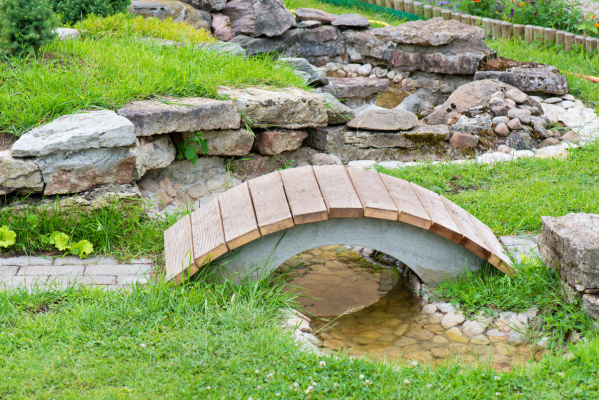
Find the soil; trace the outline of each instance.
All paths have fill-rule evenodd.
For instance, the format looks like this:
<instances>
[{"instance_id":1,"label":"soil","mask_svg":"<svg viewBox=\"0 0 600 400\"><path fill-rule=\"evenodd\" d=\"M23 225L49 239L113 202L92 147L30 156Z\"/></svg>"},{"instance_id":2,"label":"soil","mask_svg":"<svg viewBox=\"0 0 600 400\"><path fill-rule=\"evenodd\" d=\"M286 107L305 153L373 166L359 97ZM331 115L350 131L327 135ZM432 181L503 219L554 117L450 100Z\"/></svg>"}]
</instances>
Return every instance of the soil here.
<instances>
[{"instance_id":1,"label":"soil","mask_svg":"<svg viewBox=\"0 0 600 400\"><path fill-rule=\"evenodd\" d=\"M0 151L3 151L10 150L12 146L18 139L18 137L10 133L2 132L0 132Z\"/></svg>"}]
</instances>

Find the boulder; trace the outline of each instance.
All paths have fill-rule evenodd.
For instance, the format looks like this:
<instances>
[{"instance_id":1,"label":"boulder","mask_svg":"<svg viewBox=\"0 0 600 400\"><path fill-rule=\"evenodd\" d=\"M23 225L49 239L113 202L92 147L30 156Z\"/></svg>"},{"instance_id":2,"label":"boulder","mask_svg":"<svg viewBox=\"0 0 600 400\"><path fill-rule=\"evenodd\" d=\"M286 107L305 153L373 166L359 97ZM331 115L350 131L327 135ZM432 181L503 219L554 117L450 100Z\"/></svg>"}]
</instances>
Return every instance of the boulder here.
<instances>
[{"instance_id":1,"label":"boulder","mask_svg":"<svg viewBox=\"0 0 600 400\"><path fill-rule=\"evenodd\" d=\"M456 89L448 98L445 102L426 118L427 124L444 124L448 122L449 117L457 113L461 114L467 112L475 108L486 105L496 92L501 91L505 93L514 88L507 84L494 80L481 80L465 84ZM540 115L543 113L542 106L530 97L528 96L527 100L521 105L529 106L536 111L531 113L533 115ZM507 107L504 116L509 112Z\"/></svg>"},{"instance_id":2,"label":"boulder","mask_svg":"<svg viewBox=\"0 0 600 400\"><path fill-rule=\"evenodd\" d=\"M418 125L403 133L404 137L413 143L415 147L428 146L440 146L444 144L444 142L450 139L451 134L447 125Z\"/></svg>"},{"instance_id":3,"label":"boulder","mask_svg":"<svg viewBox=\"0 0 600 400\"><path fill-rule=\"evenodd\" d=\"M377 29L363 29L357 30L349 29L342 32L346 43L346 55L352 62L363 62L372 63L372 65L384 64L388 64L390 56L390 52L395 48L395 44L390 41L382 40L376 36Z\"/></svg>"},{"instance_id":4,"label":"boulder","mask_svg":"<svg viewBox=\"0 0 600 400\"><path fill-rule=\"evenodd\" d=\"M102 110L61 116L53 121L30 131L19 138L12 146L12 155L16 157L38 157L61 151L76 151L93 148L130 147L135 145L134 126L130 121L109 110Z\"/></svg>"},{"instance_id":5,"label":"boulder","mask_svg":"<svg viewBox=\"0 0 600 400\"><path fill-rule=\"evenodd\" d=\"M286 32L285 37L286 46L282 54L287 57L300 57L304 58L314 65L321 66L332 60L340 60L346 50L345 47L344 37L337 28L330 26L321 26L321 27L309 29L297 29Z\"/></svg>"},{"instance_id":6,"label":"boulder","mask_svg":"<svg viewBox=\"0 0 600 400\"><path fill-rule=\"evenodd\" d=\"M478 142L478 138L472 135L458 132L454 132L450 139L450 143L453 147L458 148L473 148L477 146Z\"/></svg>"},{"instance_id":7,"label":"boulder","mask_svg":"<svg viewBox=\"0 0 600 400\"><path fill-rule=\"evenodd\" d=\"M344 124L351 120L355 117L355 112L350 108L341 103L339 100L329 93L324 93L325 102L327 107L328 121L328 125Z\"/></svg>"},{"instance_id":8,"label":"boulder","mask_svg":"<svg viewBox=\"0 0 600 400\"><path fill-rule=\"evenodd\" d=\"M390 131L407 130L417 125L418 119L416 115L407 111L399 109L391 109L389 110L376 110L368 111L348 122L347 126L350 128L362 129L378 131Z\"/></svg>"},{"instance_id":9,"label":"boulder","mask_svg":"<svg viewBox=\"0 0 600 400\"><path fill-rule=\"evenodd\" d=\"M212 13L212 29L213 35L217 37L219 40L227 42L235 37L235 32L231 26L231 22L228 16L224 15L221 13Z\"/></svg>"},{"instance_id":10,"label":"boulder","mask_svg":"<svg viewBox=\"0 0 600 400\"><path fill-rule=\"evenodd\" d=\"M291 28L296 26L296 21L292 14L286 9L281 0L233 0L228 2L221 13L230 18L232 29L238 34L247 35L253 37L264 36L271 37L280 35Z\"/></svg>"},{"instance_id":11,"label":"boulder","mask_svg":"<svg viewBox=\"0 0 600 400\"><path fill-rule=\"evenodd\" d=\"M136 101L127 104L122 108L118 110L118 114L130 120L135 127L134 132L136 136L147 136L165 133L222 129L239 129L241 119L233 102L201 98L166 98L169 103L152 100L144 101Z\"/></svg>"},{"instance_id":12,"label":"boulder","mask_svg":"<svg viewBox=\"0 0 600 400\"><path fill-rule=\"evenodd\" d=\"M578 293L582 294L589 289L598 289L599 243L599 218L597 214L573 213L560 217L542 216L542 230L538 238L538 247L541 257L548 266L559 270L562 279L566 281L569 286L575 289Z\"/></svg>"},{"instance_id":13,"label":"boulder","mask_svg":"<svg viewBox=\"0 0 600 400\"><path fill-rule=\"evenodd\" d=\"M291 29L280 36L271 38L263 37L256 38L245 35L237 35L228 42L230 43L235 43L245 50L245 56L251 56L281 52L294 45L297 41L297 29Z\"/></svg>"},{"instance_id":14,"label":"boulder","mask_svg":"<svg viewBox=\"0 0 600 400\"><path fill-rule=\"evenodd\" d=\"M41 173L38 169L37 165L31 160L23 160L13 158L9 150L0 151L0 177L2 177L0 183L0 196L15 191L27 193L30 192L40 192L43 188L43 182Z\"/></svg>"},{"instance_id":15,"label":"boulder","mask_svg":"<svg viewBox=\"0 0 600 400\"><path fill-rule=\"evenodd\" d=\"M181 0L182 2L190 5L198 10L209 11L209 12L218 11L222 10L225 6L228 0Z\"/></svg>"},{"instance_id":16,"label":"boulder","mask_svg":"<svg viewBox=\"0 0 600 400\"><path fill-rule=\"evenodd\" d=\"M433 106L429 102L421 100L417 94L411 94L402 101L396 108L404 110L416 114L417 112L431 108Z\"/></svg>"},{"instance_id":17,"label":"boulder","mask_svg":"<svg viewBox=\"0 0 600 400\"><path fill-rule=\"evenodd\" d=\"M58 37L61 41L70 40L78 40L80 36L80 32L76 29L70 28L56 28L54 31Z\"/></svg>"},{"instance_id":18,"label":"boulder","mask_svg":"<svg viewBox=\"0 0 600 400\"><path fill-rule=\"evenodd\" d=\"M244 156L250 153L254 141L254 137L253 133L244 128L235 130L208 130L202 131L203 138L207 140L209 149L207 156ZM178 143L193 136L195 132L184 132L173 136ZM197 149L199 155L203 154L199 146L194 145Z\"/></svg>"},{"instance_id":19,"label":"boulder","mask_svg":"<svg viewBox=\"0 0 600 400\"><path fill-rule=\"evenodd\" d=\"M302 76L307 82L309 84L320 86L327 85L329 82L327 76L327 72L312 65L304 58L281 58L280 62L286 64L293 69Z\"/></svg>"},{"instance_id":20,"label":"boulder","mask_svg":"<svg viewBox=\"0 0 600 400\"><path fill-rule=\"evenodd\" d=\"M265 90L256 88L234 89L222 87L218 90L219 95L230 97L238 110L243 113L253 127L259 127L272 126L290 129L297 129L327 125L327 110L323 96L316 93L310 93L298 88L293 88L270 90Z\"/></svg>"},{"instance_id":21,"label":"boulder","mask_svg":"<svg viewBox=\"0 0 600 400\"><path fill-rule=\"evenodd\" d=\"M360 14L341 14L331 22L331 25L340 27L349 28L369 28L370 24L367 18L359 15Z\"/></svg>"},{"instance_id":22,"label":"boulder","mask_svg":"<svg viewBox=\"0 0 600 400\"><path fill-rule=\"evenodd\" d=\"M373 31L380 40L396 43L395 49L389 53L389 62L400 71L412 71L419 70L424 72L449 74L470 75L474 74L478 68L479 62L492 52L484 42L485 31L477 26L466 25L453 20L444 20L440 18L433 18L426 21L414 21L405 23L395 27L391 26Z\"/></svg>"},{"instance_id":23,"label":"boulder","mask_svg":"<svg viewBox=\"0 0 600 400\"><path fill-rule=\"evenodd\" d=\"M41 171L45 185L44 194L48 195L72 193L83 191L102 184L122 184L131 182L137 158L130 148L120 147L112 148L95 148L77 151L59 151L34 160Z\"/></svg>"},{"instance_id":24,"label":"boulder","mask_svg":"<svg viewBox=\"0 0 600 400\"><path fill-rule=\"evenodd\" d=\"M339 125L337 126L329 126L310 129L307 130L308 136L308 142L312 148L322 151L330 151L345 144L345 136L347 129L345 125Z\"/></svg>"},{"instance_id":25,"label":"boulder","mask_svg":"<svg viewBox=\"0 0 600 400\"><path fill-rule=\"evenodd\" d=\"M228 42L216 41L218 42L212 42L204 43L196 45L196 48L201 50L206 51L216 52L217 54L233 56L242 56L245 54L245 50L240 45L236 43Z\"/></svg>"},{"instance_id":26,"label":"boulder","mask_svg":"<svg viewBox=\"0 0 600 400\"><path fill-rule=\"evenodd\" d=\"M138 180L150 169L164 168L171 164L174 160L176 155L176 149L169 135L157 135L148 137L140 137L138 147L132 150L136 157L136 162L132 177L134 180Z\"/></svg>"},{"instance_id":27,"label":"boulder","mask_svg":"<svg viewBox=\"0 0 600 400\"><path fill-rule=\"evenodd\" d=\"M258 133L252 149L257 152L264 155L274 155L279 154L285 151L293 151L298 149L302 145L302 141L309 135L304 131L282 130L270 130L260 133Z\"/></svg>"},{"instance_id":28,"label":"boulder","mask_svg":"<svg viewBox=\"0 0 600 400\"><path fill-rule=\"evenodd\" d=\"M297 22L306 21L317 21L325 25L331 24L338 16L321 10L309 8L299 8L294 11L296 18Z\"/></svg>"},{"instance_id":29,"label":"boulder","mask_svg":"<svg viewBox=\"0 0 600 400\"><path fill-rule=\"evenodd\" d=\"M524 92L531 93L541 92L550 94L563 95L568 93L568 82L565 76L559 74L557 69L553 66L547 65L533 64L529 66L532 63L525 63L527 66L519 67L513 67L500 71L476 71L473 79L478 80L494 79L508 84Z\"/></svg>"},{"instance_id":30,"label":"boulder","mask_svg":"<svg viewBox=\"0 0 600 400\"><path fill-rule=\"evenodd\" d=\"M596 292L596 294L584 294L582 297L582 307L587 314L593 319L598 320L599 316L599 296Z\"/></svg>"},{"instance_id":31,"label":"boulder","mask_svg":"<svg viewBox=\"0 0 600 400\"><path fill-rule=\"evenodd\" d=\"M211 26L211 17L210 12L198 10L191 6L180 1L168 0L138 0L130 2L129 11L130 14L140 15L146 18L156 18L162 20L170 18L174 21L188 23L198 29L204 29L210 32Z\"/></svg>"}]
</instances>

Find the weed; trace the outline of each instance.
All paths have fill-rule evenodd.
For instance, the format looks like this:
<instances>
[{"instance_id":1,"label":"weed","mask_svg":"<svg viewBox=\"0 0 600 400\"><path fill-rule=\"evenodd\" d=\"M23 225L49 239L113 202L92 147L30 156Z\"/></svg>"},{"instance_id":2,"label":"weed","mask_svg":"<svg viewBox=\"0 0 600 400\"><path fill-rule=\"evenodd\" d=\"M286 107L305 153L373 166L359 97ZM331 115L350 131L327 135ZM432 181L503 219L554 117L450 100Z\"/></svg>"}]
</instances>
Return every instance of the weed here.
<instances>
[{"instance_id":1,"label":"weed","mask_svg":"<svg viewBox=\"0 0 600 400\"><path fill-rule=\"evenodd\" d=\"M198 160L198 147L203 154L207 154L209 150L208 144L208 140L203 138L202 132L194 132L193 136L186 138L182 142L177 144L177 148L178 152L177 157L179 161L185 158L190 161L191 164L196 164Z\"/></svg>"}]
</instances>

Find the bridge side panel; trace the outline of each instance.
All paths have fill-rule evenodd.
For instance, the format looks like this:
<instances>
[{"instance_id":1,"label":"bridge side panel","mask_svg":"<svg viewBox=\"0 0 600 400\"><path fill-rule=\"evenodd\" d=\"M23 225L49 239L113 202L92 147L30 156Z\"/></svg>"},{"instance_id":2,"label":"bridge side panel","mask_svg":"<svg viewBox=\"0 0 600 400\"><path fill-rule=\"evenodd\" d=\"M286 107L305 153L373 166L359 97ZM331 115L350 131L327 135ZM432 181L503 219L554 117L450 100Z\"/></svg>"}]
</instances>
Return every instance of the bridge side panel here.
<instances>
[{"instance_id":1,"label":"bridge side panel","mask_svg":"<svg viewBox=\"0 0 600 400\"><path fill-rule=\"evenodd\" d=\"M460 243L462 245L466 248L484 259L489 259L491 252L487 244L471 220L469 213L454 203L443 196L441 196L442 201L452 216L459 227L464 237Z\"/></svg>"},{"instance_id":2,"label":"bridge side panel","mask_svg":"<svg viewBox=\"0 0 600 400\"><path fill-rule=\"evenodd\" d=\"M459 227L456 224L454 220L445 207L439 195L427 189L411 183L411 186L414 190L422 204L430 216L432 221L431 231L457 243L460 243L463 237Z\"/></svg>"},{"instance_id":3,"label":"bridge side panel","mask_svg":"<svg viewBox=\"0 0 600 400\"><path fill-rule=\"evenodd\" d=\"M336 218L310 224L297 225L285 231L263 237L239 249L235 256L230 252L215 262L212 266L218 274L234 279L243 279L248 277L255 279L266 276L285 261L304 251L323 245L345 244L361 246L378 250L390 255L406 264L427 284L437 284L449 277L460 275L465 271L476 270L484 261L461 246L432 232L402 222L370 218Z\"/></svg>"}]
</instances>

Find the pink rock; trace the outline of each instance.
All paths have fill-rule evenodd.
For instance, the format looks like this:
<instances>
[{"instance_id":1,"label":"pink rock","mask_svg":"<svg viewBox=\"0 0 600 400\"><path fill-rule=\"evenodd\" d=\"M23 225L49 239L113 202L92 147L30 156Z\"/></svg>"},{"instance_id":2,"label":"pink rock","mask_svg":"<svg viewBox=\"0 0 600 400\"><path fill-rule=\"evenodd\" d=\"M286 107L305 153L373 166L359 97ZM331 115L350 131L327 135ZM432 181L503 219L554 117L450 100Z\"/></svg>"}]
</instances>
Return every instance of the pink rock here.
<instances>
[{"instance_id":1,"label":"pink rock","mask_svg":"<svg viewBox=\"0 0 600 400\"><path fill-rule=\"evenodd\" d=\"M298 131L282 129L278 130L273 130L260 133L256 135L256 139L254 143L253 150L264 155L274 155L279 154L285 151L291 151L296 150L301 146L302 142L308 135L305 131Z\"/></svg>"},{"instance_id":2,"label":"pink rock","mask_svg":"<svg viewBox=\"0 0 600 400\"><path fill-rule=\"evenodd\" d=\"M450 139L450 143L453 147L458 148L473 148L477 146L478 142L478 138L472 135L458 132L454 132Z\"/></svg>"},{"instance_id":3,"label":"pink rock","mask_svg":"<svg viewBox=\"0 0 600 400\"><path fill-rule=\"evenodd\" d=\"M519 119L515 118L511 120L510 120L507 125L511 130L517 130L522 129L522 125Z\"/></svg>"},{"instance_id":4,"label":"pink rock","mask_svg":"<svg viewBox=\"0 0 600 400\"><path fill-rule=\"evenodd\" d=\"M212 27L213 33L219 40L224 41L228 41L232 39L235 35L235 33L231 26L231 22L229 17L224 15L220 13L212 13Z\"/></svg>"},{"instance_id":5,"label":"pink rock","mask_svg":"<svg viewBox=\"0 0 600 400\"><path fill-rule=\"evenodd\" d=\"M314 165L342 165L342 162L339 157L336 156L332 154L318 153L319 154L314 154L311 158L311 164Z\"/></svg>"},{"instance_id":6,"label":"pink rock","mask_svg":"<svg viewBox=\"0 0 600 400\"><path fill-rule=\"evenodd\" d=\"M510 152L510 147L509 147L506 145L500 145L499 147L498 145L497 151L502 153L509 154Z\"/></svg>"},{"instance_id":7,"label":"pink rock","mask_svg":"<svg viewBox=\"0 0 600 400\"><path fill-rule=\"evenodd\" d=\"M499 123L494 130L496 134L503 137L507 136L510 132L509 127L504 123Z\"/></svg>"},{"instance_id":8,"label":"pink rock","mask_svg":"<svg viewBox=\"0 0 600 400\"><path fill-rule=\"evenodd\" d=\"M265 36L269 37L278 36L282 34L290 28L297 26L296 20L290 12L286 9L281 0L232 0L227 3L222 13L230 18L232 27L236 34L242 34L254 37Z\"/></svg>"},{"instance_id":9,"label":"pink rock","mask_svg":"<svg viewBox=\"0 0 600 400\"><path fill-rule=\"evenodd\" d=\"M540 143L539 148L547 147L548 146L552 146L560 144L560 141L554 138L547 138Z\"/></svg>"}]
</instances>

